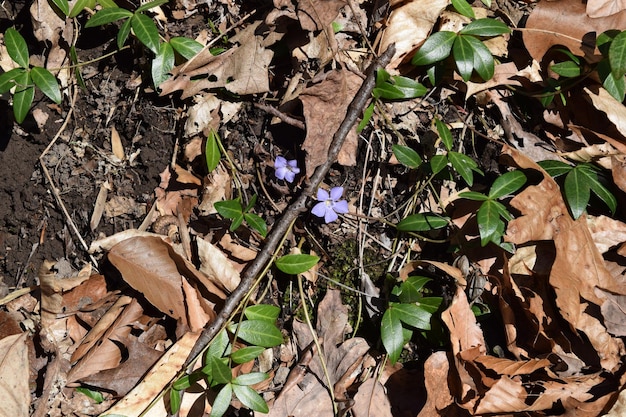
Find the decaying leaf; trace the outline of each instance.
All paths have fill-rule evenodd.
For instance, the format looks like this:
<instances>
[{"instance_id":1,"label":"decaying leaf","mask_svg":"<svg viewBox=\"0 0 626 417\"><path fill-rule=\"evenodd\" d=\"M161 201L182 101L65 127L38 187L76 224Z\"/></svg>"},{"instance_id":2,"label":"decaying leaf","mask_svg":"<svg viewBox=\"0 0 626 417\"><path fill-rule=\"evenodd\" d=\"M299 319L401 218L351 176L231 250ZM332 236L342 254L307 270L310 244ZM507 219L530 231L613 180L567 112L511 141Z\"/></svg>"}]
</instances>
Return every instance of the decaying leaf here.
<instances>
[{"instance_id":1,"label":"decaying leaf","mask_svg":"<svg viewBox=\"0 0 626 417\"><path fill-rule=\"evenodd\" d=\"M622 0L588 0L587 2L586 11L587 15L592 18L601 18L613 15L622 12L626 10L626 3Z\"/></svg>"},{"instance_id":2,"label":"decaying leaf","mask_svg":"<svg viewBox=\"0 0 626 417\"><path fill-rule=\"evenodd\" d=\"M622 135L626 137L626 107L625 107L608 93L604 88L599 88L596 94L586 87L584 90L587 94L596 108L606 114L608 118L615 126Z\"/></svg>"},{"instance_id":3,"label":"decaying leaf","mask_svg":"<svg viewBox=\"0 0 626 417\"><path fill-rule=\"evenodd\" d=\"M5 337L0 340L0 396L2 399L2 413L7 416L26 417L30 415L30 410L31 398L29 384L29 367L27 337L28 333L22 333Z\"/></svg>"},{"instance_id":4,"label":"decaying leaf","mask_svg":"<svg viewBox=\"0 0 626 417\"><path fill-rule=\"evenodd\" d=\"M327 30L330 28L330 24L335 20L341 8L347 5L347 0L306 0L304 1L298 1L297 8L297 14L301 27L305 30L314 32L313 31Z\"/></svg>"},{"instance_id":5,"label":"decaying leaf","mask_svg":"<svg viewBox=\"0 0 626 417\"><path fill-rule=\"evenodd\" d=\"M206 274L211 281L230 292L234 291L240 282L240 277L237 271L226 256L217 248L209 242L203 239L197 239L198 255L201 263L200 267L200 271Z\"/></svg>"}]
</instances>

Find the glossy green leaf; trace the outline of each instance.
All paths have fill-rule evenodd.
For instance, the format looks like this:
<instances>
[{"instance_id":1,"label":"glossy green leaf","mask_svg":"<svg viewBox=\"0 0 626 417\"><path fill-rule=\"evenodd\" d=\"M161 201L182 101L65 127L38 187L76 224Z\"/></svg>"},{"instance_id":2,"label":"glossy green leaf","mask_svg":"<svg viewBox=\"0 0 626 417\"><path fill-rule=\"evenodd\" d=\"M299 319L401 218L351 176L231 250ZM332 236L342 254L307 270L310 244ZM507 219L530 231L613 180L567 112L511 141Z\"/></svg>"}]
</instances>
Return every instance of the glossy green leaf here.
<instances>
[{"instance_id":1,"label":"glossy green leaf","mask_svg":"<svg viewBox=\"0 0 626 417\"><path fill-rule=\"evenodd\" d=\"M400 285L400 289L399 298L400 302L405 303L415 303L419 301L422 297L422 290L425 284L432 280L426 277L420 276L409 276L407 280Z\"/></svg>"},{"instance_id":2,"label":"glossy green leaf","mask_svg":"<svg viewBox=\"0 0 626 417\"><path fill-rule=\"evenodd\" d=\"M449 224L450 218L431 213L416 213L408 216L397 224L397 230L403 232L414 232L427 231L445 227Z\"/></svg>"},{"instance_id":3,"label":"glossy green leaf","mask_svg":"<svg viewBox=\"0 0 626 417\"><path fill-rule=\"evenodd\" d=\"M15 118L18 123L22 123L25 119L31 107L34 97L35 91L35 87L31 85L30 72L24 72L24 73L14 79L17 85L13 98L13 109Z\"/></svg>"},{"instance_id":4,"label":"glossy green leaf","mask_svg":"<svg viewBox=\"0 0 626 417\"><path fill-rule=\"evenodd\" d=\"M205 148L205 156L207 167L209 173L213 172L217 167L221 158L221 155L218 143L219 135L211 129L206 141Z\"/></svg>"},{"instance_id":5,"label":"glossy green leaf","mask_svg":"<svg viewBox=\"0 0 626 417\"><path fill-rule=\"evenodd\" d=\"M243 404L247 407L257 412L262 413L269 413L269 407L260 395L254 390L248 386L242 385L233 385L233 390L236 396L239 400Z\"/></svg>"},{"instance_id":6,"label":"glossy green leaf","mask_svg":"<svg viewBox=\"0 0 626 417\"><path fill-rule=\"evenodd\" d=\"M417 329L426 330L431 330L430 320L432 314L422 309L418 306L414 304L397 303L393 303L390 307L396 311L401 322Z\"/></svg>"},{"instance_id":7,"label":"glossy green leaf","mask_svg":"<svg viewBox=\"0 0 626 417\"><path fill-rule=\"evenodd\" d=\"M399 162L406 166L410 168L416 168L420 166L422 162L422 160L418 153L410 147L396 144L392 146L392 150Z\"/></svg>"},{"instance_id":8,"label":"glossy green leaf","mask_svg":"<svg viewBox=\"0 0 626 417\"><path fill-rule=\"evenodd\" d=\"M203 49L203 45L200 43L192 39L184 37L172 37L169 42L175 51L188 61L190 59Z\"/></svg>"},{"instance_id":9,"label":"glossy green leaf","mask_svg":"<svg viewBox=\"0 0 626 417\"><path fill-rule=\"evenodd\" d=\"M159 54L159 33L155 23L151 18L143 14L134 14L131 19L131 26L136 37L149 49L155 54Z\"/></svg>"},{"instance_id":10,"label":"glossy green leaf","mask_svg":"<svg viewBox=\"0 0 626 417\"><path fill-rule=\"evenodd\" d=\"M244 213L244 218L247 223L250 227L258 232L264 237L267 235L267 225L263 219L263 218L253 213Z\"/></svg>"},{"instance_id":11,"label":"glossy green leaf","mask_svg":"<svg viewBox=\"0 0 626 417\"><path fill-rule=\"evenodd\" d=\"M229 382L233 379L232 374L231 368L220 358L214 356L208 357L208 362L211 371L210 376L213 382L219 384L224 384Z\"/></svg>"},{"instance_id":12,"label":"glossy green leaf","mask_svg":"<svg viewBox=\"0 0 626 417\"><path fill-rule=\"evenodd\" d=\"M179 410L182 403L182 400L181 391L174 389L170 389L169 392L169 401L170 399L169 410L172 415L177 415Z\"/></svg>"},{"instance_id":13,"label":"glossy green leaf","mask_svg":"<svg viewBox=\"0 0 626 417\"><path fill-rule=\"evenodd\" d=\"M8 71L0 75L0 93L5 93L7 92L16 85L15 80L23 76L27 71L26 69L19 67L21 68L15 68Z\"/></svg>"},{"instance_id":14,"label":"glossy green leaf","mask_svg":"<svg viewBox=\"0 0 626 417\"><path fill-rule=\"evenodd\" d=\"M550 66L550 69L557 74L561 76L571 78L580 76L581 70L579 65L572 61L564 61Z\"/></svg>"},{"instance_id":15,"label":"glossy green leaf","mask_svg":"<svg viewBox=\"0 0 626 417\"><path fill-rule=\"evenodd\" d=\"M420 298L417 304L420 308L432 314L436 312L439 308L443 300L443 297L424 297Z\"/></svg>"},{"instance_id":16,"label":"glossy green leaf","mask_svg":"<svg viewBox=\"0 0 626 417\"><path fill-rule=\"evenodd\" d=\"M616 79L622 77L626 74L626 31L624 31L615 36L610 46L608 55L611 68L611 72Z\"/></svg>"},{"instance_id":17,"label":"glossy green leaf","mask_svg":"<svg viewBox=\"0 0 626 417\"><path fill-rule=\"evenodd\" d=\"M175 57L173 48L169 43L165 42L160 44L158 53L152 61L151 70L153 82L154 86L158 88L160 84L169 78L171 69L174 67L175 61Z\"/></svg>"},{"instance_id":18,"label":"glossy green leaf","mask_svg":"<svg viewBox=\"0 0 626 417\"><path fill-rule=\"evenodd\" d=\"M24 68L29 68L29 57L28 48L25 40L19 32L13 28L8 28L4 34L4 43L7 49L7 51L12 60L16 62L20 66Z\"/></svg>"},{"instance_id":19,"label":"glossy green leaf","mask_svg":"<svg viewBox=\"0 0 626 417\"><path fill-rule=\"evenodd\" d=\"M99 404L103 402L104 401L104 397L102 393L85 387L77 387L76 391L81 393L91 399L97 404Z\"/></svg>"},{"instance_id":20,"label":"glossy green leaf","mask_svg":"<svg viewBox=\"0 0 626 417\"><path fill-rule=\"evenodd\" d=\"M473 64L475 72L485 81L489 80L493 77L495 69L495 64L491 52L483 42L472 36L467 36L467 40L473 51L473 56L474 60Z\"/></svg>"},{"instance_id":21,"label":"glossy green leaf","mask_svg":"<svg viewBox=\"0 0 626 417\"><path fill-rule=\"evenodd\" d=\"M428 65L443 60L449 56L452 49L452 47L457 36L456 33L448 31L441 31L434 34L427 38L425 42L417 52L412 59L412 64L416 66Z\"/></svg>"},{"instance_id":22,"label":"glossy green leaf","mask_svg":"<svg viewBox=\"0 0 626 417\"><path fill-rule=\"evenodd\" d=\"M386 351L389 356L389 361L393 364L397 362L402 352L402 346L404 346L404 338L402 334L402 324L396 312L393 308L388 308L383 315L380 325L380 336Z\"/></svg>"},{"instance_id":23,"label":"glossy green leaf","mask_svg":"<svg viewBox=\"0 0 626 417\"><path fill-rule=\"evenodd\" d=\"M499 225L503 223L500 217L499 211L495 204L498 202L491 200L487 200L481 204L477 214L477 221L482 245L485 246L489 241L493 240L497 233Z\"/></svg>"},{"instance_id":24,"label":"glossy green leaf","mask_svg":"<svg viewBox=\"0 0 626 417\"><path fill-rule=\"evenodd\" d=\"M278 318L280 314L281 309L277 306L265 304L259 304L247 307L244 311L246 318L250 320L262 320L267 321L271 323L275 323Z\"/></svg>"},{"instance_id":25,"label":"glossy green leaf","mask_svg":"<svg viewBox=\"0 0 626 417\"><path fill-rule=\"evenodd\" d=\"M117 45L118 49L122 49L128 38L130 34L131 28L131 19L126 19L122 24L116 38Z\"/></svg>"},{"instance_id":26,"label":"glossy green leaf","mask_svg":"<svg viewBox=\"0 0 626 417\"><path fill-rule=\"evenodd\" d=\"M601 53L604 57L608 57L609 51L610 46L613 40L620 32L619 30L615 29L605 31L596 37L596 45Z\"/></svg>"},{"instance_id":27,"label":"glossy green leaf","mask_svg":"<svg viewBox=\"0 0 626 417\"><path fill-rule=\"evenodd\" d=\"M428 91L426 87L413 79L401 76L394 76L382 83L377 83L372 93L374 97L391 100L403 99L404 100L423 96Z\"/></svg>"},{"instance_id":28,"label":"glossy green leaf","mask_svg":"<svg viewBox=\"0 0 626 417\"><path fill-rule=\"evenodd\" d=\"M367 125L371 119L372 116L374 111L375 106L375 102L373 100L364 111L363 117L361 121L359 123L357 127L357 133L361 133L362 131Z\"/></svg>"},{"instance_id":29,"label":"glossy green leaf","mask_svg":"<svg viewBox=\"0 0 626 417\"><path fill-rule=\"evenodd\" d=\"M611 70L608 59L603 59L597 64L596 69L603 86L607 91L613 97L619 102L623 102L626 94L626 83L624 77L615 78Z\"/></svg>"},{"instance_id":30,"label":"glossy green leaf","mask_svg":"<svg viewBox=\"0 0 626 417\"><path fill-rule=\"evenodd\" d=\"M590 186L588 178L581 170L575 168L570 171L565 178L564 189L565 197L571 212L573 218L578 219L585 211L590 198Z\"/></svg>"},{"instance_id":31,"label":"glossy green leaf","mask_svg":"<svg viewBox=\"0 0 626 417\"><path fill-rule=\"evenodd\" d=\"M127 18L131 18L134 14L128 10L118 7L108 7L110 8L105 8L97 12L89 19L85 25L86 28L95 27L105 25L116 21L122 19Z\"/></svg>"},{"instance_id":32,"label":"glossy green leaf","mask_svg":"<svg viewBox=\"0 0 626 417\"><path fill-rule=\"evenodd\" d=\"M445 147L448 151L452 150L453 144L453 140L451 132L447 125L442 121L438 118L434 118L435 124L439 137L442 141Z\"/></svg>"},{"instance_id":33,"label":"glossy green leaf","mask_svg":"<svg viewBox=\"0 0 626 417\"><path fill-rule=\"evenodd\" d=\"M240 364L248 362L257 358L265 349L265 348L258 346L250 346L246 347L236 350L230 356L234 363Z\"/></svg>"},{"instance_id":34,"label":"glossy green leaf","mask_svg":"<svg viewBox=\"0 0 626 417\"><path fill-rule=\"evenodd\" d=\"M68 16L70 13L70 8L68 0L50 0L52 4L58 8L63 14L63 16Z\"/></svg>"},{"instance_id":35,"label":"glossy green leaf","mask_svg":"<svg viewBox=\"0 0 626 417\"><path fill-rule=\"evenodd\" d=\"M493 200L492 199L493 205L493 206L500 216L502 218L507 221L508 221L512 220L513 216L511 214L503 204L497 201Z\"/></svg>"},{"instance_id":36,"label":"glossy green leaf","mask_svg":"<svg viewBox=\"0 0 626 417\"><path fill-rule=\"evenodd\" d=\"M451 2L453 7L458 13L471 19L475 19L475 15L473 10L470 4L465 0L452 0Z\"/></svg>"},{"instance_id":37,"label":"glossy green leaf","mask_svg":"<svg viewBox=\"0 0 626 417\"><path fill-rule=\"evenodd\" d=\"M262 320L246 320L238 325L234 324L230 328L233 333L238 330L237 334L239 338L250 344L268 348L280 345L283 341L283 336L279 329L272 323Z\"/></svg>"},{"instance_id":38,"label":"glossy green leaf","mask_svg":"<svg viewBox=\"0 0 626 417\"><path fill-rule=\"evenodd\" d=\"M243 222L244 221L244 217L243 213L239 213L234 217L232 219L231 226L230 224L229 231L233 232L239 228Z\"/></svg>"},{"instance_id":39,"label":"glossy green leaf","mask_svg":"<svg viewBox=\"0 0 626 417\"><path fill-rule=\"evenodd\" d=\"M227 412L231 402L232 398L233 388L232 384L226 384L218 393L212 405L210 417L221 417Z\"/></svg>"},{"instance_id":40,"label":"glossy green leaf","mask_svg":"<svg viewBox=\"0 0 626 417\"><path fill-rule=\"evenodd\" d=\"M472 191L466 191L468 192L463 192L459 193L459 197L475 201L485 201L489 199L490 198L486 195L478 192Z\"/></svg>"},{"instance_id":41,"label":"glossy green leaf","mask_svg":"<svg viewBox=\"0 0 626 417\"><path fill-rule=\"evenodd\" d=\"M79 64L78 55L77 57L76 49L74 45L73 44L70 48L70 57L72 65L75 65L74 72L77 81L80 87L84 90L87 88L83 78L82 75Z\"/></svg>"},{"instance_id":42,"label":"glossy green leaf","mask_svg":"<svg viewBox=\"0 0 626 417\"><path fill-rule=\"evenodd\" d=\"M599 198L605 203L610 210L614 213L617 207L617 202L615 197L600 181L598 177L598 173L592 165L586 164L582 164L577 167L582 175L587 177L587 181L591 190Z\"/></svg>"},{"instance_id":43,"label":"glossy green leaf","mask_svg":"<svg viewBox=\"0 0 626 417\"><path fill-rule=\"evenodd\" d=\"M246 386L247 385L253 385L259 383L268 379L269 375L263 372L251 372L253 373L244 374L240 375L232 381L233 384Z\"/></svg>"},{"instance_id":44,"label":"glossy green leaf","mask_svg":"<svg viewBox=\"0 0 626 417\"><path fill-rule=\"evenodd\" d=\"M430 160L430 165L431 169L434 174L438 174L440 172L448 165L448 161L447 156L443 155L434 155Z\"/></svg>"},{"instance_id":45,"label":"glossy green leaf","mask_svg":"<svg viewBox=\"0 0 626 417\"><path fill-rule=\"evenodd\" d=\"M471 22L462 29L458 34L486 37L491 37L509 33L512 32L507 25L497 20L489 18L481 18Z\"/></svg>"},{"instance_id":46,"label":"glossy green leaf","mask_svg":"<svg viewBox=\"0 0 626 417\"><path fill-rule=\"evenodd\" d=\"M227 333L225 330L221 330L216 336L211 343L205 354L205 362L208 363L210 357L222 358L224 356L228 354L227 350L229 346L230 341Z\"/></svg>"},{"instance_id":47,"label":"glossy green leaf","mask_svg":"<svg viewBox=\"0 0 626 417\"><path fill-rule=\"evenodd\" d=\"M553 160L546 160L544 161L539 161L538 165L543 169L552 177L557 177L564 174L569 172L574 168L568 164L561 161Z\"/></svg>"},{"instance_id":48,"label":"glossy green leaf","mask_svg":"<svg viewBox=\"0 0 626 417\"><path fill-rule=\"evenodd\" d=\"M469 186L473 186L473 172L478 166L476 162L468 156L464 154L456 152L448 152L448 159L452 166L461 176Z\"/></svg>"},{"instance_id":49,"label":"glossy green leaf","mask_svg":"<svg viewBox=\"0 0 626 417\"><path fill-rule=\"evenodd\" d=\"M172 385L173 390L183 391L189 388L196 382L202 378L199 374L194 372L193 374L186 374L181 377L175 381Z\"/></svg>"},{"instance_id":50,"label":"glossy green leaf","mask_svg":"<svg viewBox=\"0 0 626 417\"><path fill-rule=\"evenodd\" d=\"M54 75L46 69L41 67L33 67L30 72L31 78L34 84L49 98L56 103L60 105L62 98L58 82Z\"/></svg>"},{"instance_id":51,"label":"glossy green leaf","mask_svg":"<svg viewBox=\"0 0 626 417\"><path fill-rule=\"evenodd\" d=\"M141 13L148 10L161 5L168 3L169 0L153 0L153 1L142 4L141 6L136 9L135 13Z\"/></svg>"},{"instance_id":52,"label":"glossy green leaf","mask_svg":"<svg viewBox=\"0 0 626 417\"><path fill-rule=\"evenodd\" d=\"M275 261L276 267L282 272L293 275L299 274L307 271L313 267L318 263L320 258L317 256L306 254L290 254L281 257Z\"/></svg>"},{"instance_id":53,"label":"glossy green leaf","mask_svg":"<svg viewBox=\"0 0 626 417\"><path fill-rule=\"evenodd\" d=\"M69 13L69 18L73 18L79 15L84 9L88 7L88 8L93 9L95 5L95 0L77 0L76 2Z\"/></svg>"},{"instance_id":54,"label":"glossy green leaf","mask_svg":"<svg viewBox=\"0 0 626 417\"><path fill-rule=\"evenodd\" d=\"M222 217L230 219L234 219L237 217L242 215L242 208L240 202L237 200L227 200L225 201L219 201L214 203L214 206L217 211Z\"/></svg>"},{"instance_id":55,"label":"glossy green leaf","mask_svg":"<svg viewBox=\"0 0 626 417\"><path fill-rule=\"evenodd\" d=\"M506 173L498 177L493 183L489 192L489 197L493 199L497 199L513 193L517 191L525 184L527 179L525 174L521 171L515 170Z\"/></svg>"},{"instance_id":56,"label":"glossy green leaf","mask_svg":"<svg viewBox=\"0 0 626 417\"><path fill-rule=\"evenodd\" d=\"M457 36L457 37L453 45L452 52L458 72L464 81L468 81L471 77L474 67L474 52L469 39L476 39L470 36Z\"/></svg>"},{"instance_id":57,"label":"glossy green leaf","mask_svg":"<svg viewBox=\"0 0 626 417\"><path fill-rule=\"evenodd\" d=\"M255 193L250 199L247 205L246 206L243 210L244 213L248 212L253 208L257 201L258 197L257 193L256 195Z\"/></svg>"},{"instance_id":58,"label":"glossy green leaf","mask_svg":"<svg viewBox=\"0 0 626 417\"><path fill-rule=\"evenodd\" d=\"M97 0L98 4L99 4L103 7L101 8L108 8L117 7L117 5L114 0Z\"/></svg>"}]
</instances>

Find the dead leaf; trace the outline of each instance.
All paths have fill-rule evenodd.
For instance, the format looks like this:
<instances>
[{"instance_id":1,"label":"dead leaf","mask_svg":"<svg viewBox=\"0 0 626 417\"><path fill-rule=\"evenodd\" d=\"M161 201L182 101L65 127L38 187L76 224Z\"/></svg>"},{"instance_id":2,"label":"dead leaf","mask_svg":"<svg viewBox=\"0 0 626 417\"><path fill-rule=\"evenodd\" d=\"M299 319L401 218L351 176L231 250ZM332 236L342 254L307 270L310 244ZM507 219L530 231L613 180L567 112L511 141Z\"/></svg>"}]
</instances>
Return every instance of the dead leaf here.
<instances>
[{"instance_id":1,"label":"dead leaf","mask_svg":"<svg viewBox=\"0 0 626 417\"><path fill-rule=\"evenodd\" d=\"M547 359L534 359L517 361L508 359L485 355L477 358L474 361L484 366L488 369L493 371L500 375L514 376L517 375L531 374L537 370L550 367L553 364Z\"/></svg>"},{"instance_id":2,"label":"dead leaf","mask_svg":"<svg viewBox=\"0 0 626 417\"><path fill-rule=\"evenodd\" d=\"M626 9L626 2L623 0L588 0L587 2L586 11L587 15L592 18L601 18L606 17L622 12Z\"/></svg>"},{"instance_id":3,"label":"dead leaf","mask_svg":"<svg viewBox=\"0 0 626 417\"><path fill-rule=\"evenodd\" d=\"M347 0L306 0L297 2L297 14L301 27L305 30L313 32L328 29L333 21L337 18L340 10L347 5Z\"/></svg>"},{"instance_id":4,"label":"dead leaf","mask_svg":"<svg viewBox=\"0 0 626 417\"><path fill-rule=\"evenodd\" d=\"M351 409L355 417L367 417L371 416L384 417L389 417L393 416L390 403L383 386L376 379L370 378L361 385L354 397L354 404Z\"/></svg>"},{"instance_id":5,"label":"dead leaf","mask_svg":"<svg viewBox=\"0 0 626 417\"><path fill-rule=\"evenodd\" d=\"M623 155L615 155L612 157L611 166L612 176L614 183L618 186L621 191L626 192L626 155L622 154Z\"/></svg>"},{"instance_id":6,"label":"dead leaf","mask_svg":"<svg viewBox=\"0 0 626 417\"><path fill-rule=\"evenodd\" d=\"M240 282L240 275L234 267L229 259L217 248L209 242L203 239L197 239L198 256L200 261L200 271L206 274L209 279L217 285L224 288L229 292L235 291Z\"/></svg>"},{"instance_id":7,"label":"dead leaf","mask_svg":"<svg viewBox=\"0 0 626 417\"><path fill-rule=\"evenodd\" d=\"M302 103L306 124L306 138L301 148L307 152L306 165L306 171L308 176L312 175L316 167L325 162L328 157L328 151L334 135L345 116L349 104L360 87L362 79L355 74L346 70L338 70L329 72L324 80L303 90L299 97ZM347 166L353 166L356 162L356 158L358 142L355 128L353 128L348 135L338 156L338 163Z\"/></svg>"},{"instance_id":8,"label":"dead leaf","mask_svg":"<svg viewBox=\"0 0 626 417\"><path fill-rule=\"evenodd\" d=\"M597 95L587 88L583 89L587 94L596 108L606 114L608 118L615 126L622 135L626 136L626 107L614 98L603 88L599 88Z\"/></svg>"},{"instance_id":9,"label":"dead leaf","mask_svg":"<svg viewBox=\"0 0 626 417\"><path fill-rule=\"evenodd\" d=\"M30 415L30 410L31 399L29 383L30 379L29 370L30 369L28 357L27 333L22 333L5 337L0 340L0 396L2 399L2 413L7 416L26 417Z\"/></svg>"},{"instance_id":10,"label":"dead leaf","mask_svg":"<svg viewBox=\"0 0 626 417\"><path fill-rule=\"evenodd\" d=\"M626 241L626 224L618 220L612 219L606 216L598 216L598 217L587 215L587 227L588 227L595 245L600 253L605 253L611 248L616 246Z\"/></svg>"},{"instance_id":11,"label":"dead leaf","mask_svg":"<svg viewBox=\"0 0 626 417\"><path fill-rule=\"evenodd\" d=\"M111 146L113 154L121 161L125 160L125 156L124 149L123 145L121 141L121 138L115 126L111 126Z\"/></svg>"}]
</instances>

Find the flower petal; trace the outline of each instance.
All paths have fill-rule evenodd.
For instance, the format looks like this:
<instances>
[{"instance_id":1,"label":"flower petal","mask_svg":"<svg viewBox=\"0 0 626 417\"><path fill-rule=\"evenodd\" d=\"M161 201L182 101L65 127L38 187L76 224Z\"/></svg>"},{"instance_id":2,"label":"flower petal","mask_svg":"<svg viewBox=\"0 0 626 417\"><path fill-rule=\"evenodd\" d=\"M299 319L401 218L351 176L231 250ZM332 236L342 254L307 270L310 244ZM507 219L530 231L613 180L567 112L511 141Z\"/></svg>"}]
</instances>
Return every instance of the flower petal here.
<instances>
[{"instance_id":1,"label":"flower petal","mask_svg":"<svg viewBox=\"0 0 626 417\"><path fill-rule=\"evenodd\" d=\"M275 175L278 179L282 180L285 179L286 175L288 175L289 171L286 167L280 167L275 170Z\"/></svg>"},{"instance_id":2,"label":"flower petal","mask_svg":"<svg viewBox=\"0 0 626 417\"><path fill-rule=\"evenodd\" d=\"M290 160L287 162L289 166L293 169L295 168L299 170L299 168L297 168L297 160Z\"/></svg>"},{"instance_id":3,"label":"flower petal","mask_svg":"<svg viewBox=\"0 0 626 417\"><path fill-rule=\"evenodd\" d=\"M339 218L338 217L337 213L331 209L327 209L324 217L325 223L330 223L335 221Z\"/></svg>"},{"instance_id":4,"label":"flower petal","mask_svg":"<svg viewBox=\"0 0 626 417\"><path fill-rule=\"evenodd\" d=\"M318 188L317 195L317 200L321 202L325 202L326 200L330 199L329 193L324 189L322 188Z\"/></svg>"},{"instance_id":5,"label":"flower petal","mask_svg":"<svg viewBox=\"0 0 626 417\"><path fill-rule=\"evenodd\" d=\"M312 208L311 213L316 216L319 217L325 217L327 211L327 207L325 202L319 202Z\"/></svg>"},{"instance_id":6,"label":"flower petal","mask_svg":"<svg viewBox=\"0 0 626 417\"><path fill-rule=\"evenodd\" d=\"M334 203L333 209L335 212L345 214L343 213L348 213L349 209L348 208L348 202L345 200L341 200Z\"/></svg>"},{"instance_id":7,"label":"flower petal","mask_svg":"<svg viewBox=\"0 0 626 417\"><path fill-rule=\"evenodd\" d=\"M295 177L295 173L292 171L288 169L286 169L284 176L285 181L289 182L290 183L294 181Z\"/></svg>"},{"instance_id":8,"label":"flower petal","mask_svg":"<svg viewBox=\"0 0 626 417\"><path fill-rule=\"evenodd\" d=\"M337 201L342 197L343 193L343 187L335 187L330 190L330 197L333 201Z\"/></svg>"},{"instance_id":9,"label":"flower petal","mask_svg":"<svg viewBox=\"0 0 626 417\"><path fill-rule=\"evenodd\" d=\"M284 168L287 166L288 162L285 158L281 156L277 156L274 163L274 167L278 169L279 168Z\"/></svg>"}]
</instances>

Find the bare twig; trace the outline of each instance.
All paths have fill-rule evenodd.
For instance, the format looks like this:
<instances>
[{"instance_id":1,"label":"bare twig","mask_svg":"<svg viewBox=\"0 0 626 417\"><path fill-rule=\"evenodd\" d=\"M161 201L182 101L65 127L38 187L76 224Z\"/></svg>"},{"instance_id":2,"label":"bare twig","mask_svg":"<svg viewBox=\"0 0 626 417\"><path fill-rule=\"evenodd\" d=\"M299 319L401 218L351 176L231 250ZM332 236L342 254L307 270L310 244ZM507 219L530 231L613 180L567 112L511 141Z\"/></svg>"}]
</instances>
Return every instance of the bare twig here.
<instances>
[{"instance_id":1,"label":"bare twig","mask_svg":"<svg viewBox=\"0 0 626 417\"><path fill-rule=\"evenodd\" d=\"M254 106L272 115L277 117L285 123L298 128L302 130L306 129L304 122L286 114L275 108L271 106L261 103L254 103Z\"/></svg>"},{"instance_id":2,"label":"bare twig","mask_svg":"<svg viewBox=\"0 0 626 417\"><path fill-rule=\"evenodd\" d=\"M202 352L216 335L223 327L231 315L238 307L241 301L252 287L258 275L267 264L293 220L301 213L306 211L306 203L308 198L313 195L335 161L348 134L362 113L370 97L375 84L376 69L387 66L395 51L395 45L390 45L388 49L370 66L367 72L367 77L348 108L345 118L333 137L326 162L318 167L312 175L308 186L304 192L298 196L275 225L267 238L265 245L258 255L248 266L242 276L240 284L225 302L224 306L214 321L204 330L191 351L185 363L185 368L189 366Z\"/></svg>"}]
</instances>

